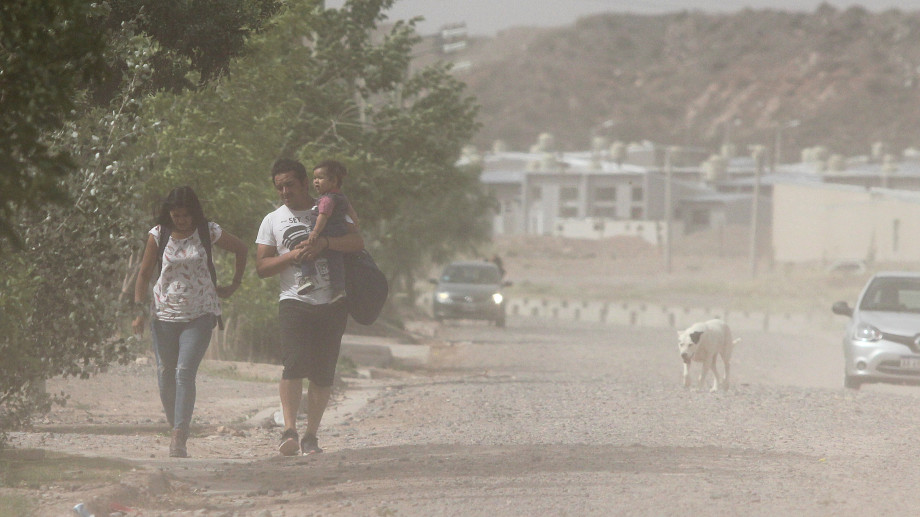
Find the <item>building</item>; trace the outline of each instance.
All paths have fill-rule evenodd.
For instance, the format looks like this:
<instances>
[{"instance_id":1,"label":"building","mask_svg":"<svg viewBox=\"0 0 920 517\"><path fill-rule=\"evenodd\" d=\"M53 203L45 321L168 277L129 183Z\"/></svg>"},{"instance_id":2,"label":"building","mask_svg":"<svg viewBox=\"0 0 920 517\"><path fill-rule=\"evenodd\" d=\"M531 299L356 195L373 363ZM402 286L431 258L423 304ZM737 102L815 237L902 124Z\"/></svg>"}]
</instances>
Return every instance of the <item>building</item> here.
<instances>
[{"instance_id":1,"label":"building","mask_svg":"<svg viewBox=\"0 0 920 517\"><path fill-rule=\"evenodd\" d=\"M670 209L672 229L681 233L723 225L749 223L753 188L742 184L725 183L730 187L723 190L718 186L729 179L754 175L750 159L730 166L724 178L709 182L699 164L709 155L698 149L683 150L670 155L671 190L668 194L668 178L663 147L646 142L629 146L626 159L619 164L602 152L593 151L560 153L535 151L527 153L498 151L482 157L483 172L480 178L498 202L499 208L493 220L494 234L520 234L555 235L578 238L601 238L624 235L638 236L653 244L663 244ZM769 221L768 212L763 221Z\"/></svg>"},{"instance_id":2,"label":"building","mask_svg":"<svg viewBox=\"0 0 920 517\"><path fill-rule=\"evenodd\" d=\"M920 256L920 240L912 238L920 233L920 192L825 183L821 182L791 180L786 182L779 182L774 186L773 247L776 261L782 263L831 263L839 261L894 262L913 262Z\"/></svg>"},{"instance_id":3,"label":"building","mask_svg":"<svg viewBox=\"0 0 920 517\"><path fill-rule=\"evenodd\" d=\"M698 150L671 158L671 191L669 196L663 147L647 142L630 145L625 159L616 164L606 153L594 151L563 153L542 152L535 146L531 153L495 152L483 157L482 181L498 201L500 209L492 221L495 234L525 234L554 235L579 238L603 238L622 235L638 236L655 245L665 244L667 215L670 208L673 236L732 225L750 225L756 191L760 247L779 263L858 261L915 261L920 255L920 241L911 237L920 234L920 152L898 161L874 159L864 156L846 159L838 158L779 165L773 173L758 174L758 166L749 156L726 159L720 168L706 168L706 154Z\"/></svg>"},{"instance_id":4,"label":"building","mask_svg":"<svg viewBox=\"0 0 920 517\"><path fill-rule=\"evenodd\" d=\"M856 158L847 163L846 169L835 171L819 171L811 164L795 164L786 168L787 173L779 177L772 187L773 214L772 218L774 259L782 263L800 263L813 262L829 264L841 261L880 262L915 262L920 256L920 241L912 237L920 234L920 161L906 160L894 166L871 162L864 158Z\"/></svg>"}]
</instances>

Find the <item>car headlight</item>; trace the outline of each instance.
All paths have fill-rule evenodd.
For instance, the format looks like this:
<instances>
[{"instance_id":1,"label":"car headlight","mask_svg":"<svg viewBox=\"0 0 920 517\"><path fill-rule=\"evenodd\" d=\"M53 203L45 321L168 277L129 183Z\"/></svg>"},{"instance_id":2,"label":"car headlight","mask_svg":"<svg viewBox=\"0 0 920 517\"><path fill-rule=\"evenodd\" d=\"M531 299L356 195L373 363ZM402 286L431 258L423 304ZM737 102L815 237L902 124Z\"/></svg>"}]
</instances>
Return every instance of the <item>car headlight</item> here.
<instances>
[{"instance_id":1,"label":"car headlight","mask_svg":"<svg viewBox=\"0 0 920 517\"><path fill-rule=\"evenodd\" d=\"M492 295L492 299L495 304L501 304L503 300L503 297L501 293L495 293Z\"/></svg>"},{"instance_id":2,"label":"car headlight","mask_svg":"<svg viewBox=\"0 0 920 517\"><path fill-rule=\"evenodd\" d=\"M853 335L853 340L874 342L882 339L882 335L881 331L872 325L864 324L860 324L856 326Z\"/></svg>"},{"instance_id":3,"label":"car headlight","mask_svg":"<svg viewBox=\"0 0 920 517\"><path fill-rule=\"evenodd\" d=\"M446 292L437 292L436 294L436 298L438 302L444 303L448 301L449 301L449 294Z\"/></svg>"}]
</instances>

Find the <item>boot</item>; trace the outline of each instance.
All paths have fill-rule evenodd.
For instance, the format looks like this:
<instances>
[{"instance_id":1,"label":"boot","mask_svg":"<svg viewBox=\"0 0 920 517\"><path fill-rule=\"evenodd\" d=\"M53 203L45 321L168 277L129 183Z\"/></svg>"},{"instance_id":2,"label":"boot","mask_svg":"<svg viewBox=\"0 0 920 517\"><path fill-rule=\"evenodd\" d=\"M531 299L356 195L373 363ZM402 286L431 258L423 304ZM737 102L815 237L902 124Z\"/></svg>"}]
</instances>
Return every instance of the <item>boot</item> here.
<instances>
[{"instance_id":1,"label":"boot","mask_svg":"<svg viewBox=\"0 0 920 517\"><path fill-rule=\"evenodd\" d=\"M172 432L172 436L169 448L169 457L187 458L188 456L186 445L188 434L187 430L174 429Z\"/></svg>"}]
</instances>

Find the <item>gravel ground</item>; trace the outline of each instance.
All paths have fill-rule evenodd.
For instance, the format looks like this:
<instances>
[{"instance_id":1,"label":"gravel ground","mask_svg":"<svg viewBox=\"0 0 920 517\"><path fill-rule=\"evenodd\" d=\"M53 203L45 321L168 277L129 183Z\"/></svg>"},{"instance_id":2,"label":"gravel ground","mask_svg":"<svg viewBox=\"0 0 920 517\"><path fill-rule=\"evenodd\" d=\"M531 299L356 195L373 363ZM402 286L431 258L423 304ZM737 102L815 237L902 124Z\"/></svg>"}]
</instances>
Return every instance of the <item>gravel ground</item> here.
<instances>
[{"instance_id":1,"label":"gravel ground","mask_svg":"<svg viewBox=\"0 0 920 517\"><path fill-rule=\"evenodd\" d=\"M733 388L725 394L681 387L674 329L643 329L512 318L505 330L470 322L448 323L438 329L431 367L416 372L373 370L374 379L349 379L323 426L323 455L282 459L273 453L278 429L247 428L244 422L261 408L272 407L275 385L203 377L199 389L199 428L190 444L192 460L169 460L156 405L151 366L118 367L93 380L65 387L81 407L53 411L45 423L45 432L14 434L14 445L128 459L137 469L124 475L118 485L45 486L39 515L61 515L76 502L88 501L101 510L114 501L134 509L134 515L680 515L691 514L912 515L920 500L915 459L920 450L915 437L917 390L904 387L869 386L857 393L841 388L838 343L833 335L799 336L745 333L735 353ZM205 369L214 373L228 365L222 364Z\"/></svg>"},{"instance_id":2,"label":"gravel ground","mask_svg":"<svg viewBox=\"0 0 920 517\"><path fill-rule=\"evenodd\" d=\"M816 329L811 335L735 332L742 339L733 356L732 389L719 393L682 388L675 329L629 327L512 317L504 330L476 322L418 323L412 328L426 329L432 359L424 369L360 369L362 376L343 379L320 431L325 454L283 459L275 454L279 429L265 422L277 404L278 366L208 361L199 378L195 426L187 460L167 458L168 439L156 392L155 370L149 362L116 367L87 381L51 380L48 389L71 394L68 406L54 409L33 431L13 434L11 443L21 451L33 448L125 460L131 468L114 482L63 482L39 488L0 488L0 494L20 494L37 501L37 516L67 516L75 503L85 502L97 515L278 516L386 516L681 515L820 516L914 515L920 504L919 442L914 435L920 421L914 408L920 399L920 388L870 385L855 393L842 388L841 329ZM505 258L510 275L533 282L553 277L551 249L526 260ZM622 273L634 284L658 275L648 260ZM570 258L565 267L588 276L614 274L575 266ZM728 271L745 274L743 259Z\"/></svg>"}]
</instances>

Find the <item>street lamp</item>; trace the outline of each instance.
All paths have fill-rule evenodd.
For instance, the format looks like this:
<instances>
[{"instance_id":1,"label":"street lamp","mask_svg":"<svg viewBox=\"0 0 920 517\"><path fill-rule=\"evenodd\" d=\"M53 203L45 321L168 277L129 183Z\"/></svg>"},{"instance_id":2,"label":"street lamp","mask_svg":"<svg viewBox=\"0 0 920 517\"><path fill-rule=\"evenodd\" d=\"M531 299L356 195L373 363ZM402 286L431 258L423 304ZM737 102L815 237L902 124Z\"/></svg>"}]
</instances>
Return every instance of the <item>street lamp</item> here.
<instances>
[{"instance_id":1,"label":"street lamp","mask_svg":"<svg viewBox=\"0 0 920 517\"><path fill-rule=\"evenodd\" d=\"M776 130L774 148L774 156L772 162L771 172L776 172L776 166L782 161L782 134L783 130L798 127L801 123L798 119L794 119L783 124L777 124Z\"/></svg>"}]
</instances>

